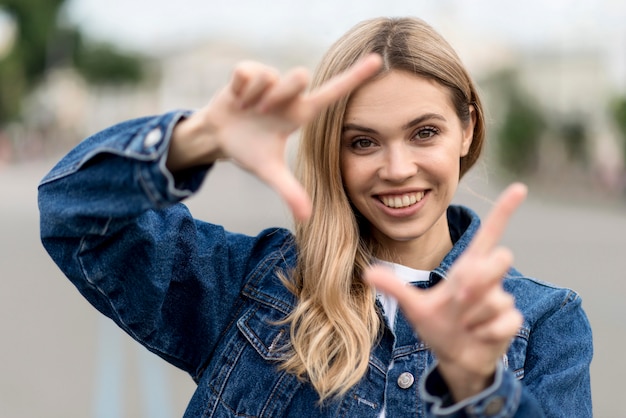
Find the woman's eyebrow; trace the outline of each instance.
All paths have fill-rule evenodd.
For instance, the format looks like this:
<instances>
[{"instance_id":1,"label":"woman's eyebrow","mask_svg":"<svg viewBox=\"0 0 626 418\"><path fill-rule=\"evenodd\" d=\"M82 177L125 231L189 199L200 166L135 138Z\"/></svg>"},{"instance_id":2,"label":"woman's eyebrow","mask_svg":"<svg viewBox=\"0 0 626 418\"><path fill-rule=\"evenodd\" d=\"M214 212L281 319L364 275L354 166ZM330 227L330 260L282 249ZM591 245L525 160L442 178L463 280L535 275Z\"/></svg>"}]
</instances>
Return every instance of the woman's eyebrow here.
<instances>
[{"instance_id":1,"label":"woman's eyebrow","mask_svg":"<svg viewBox=\"0 0 626 418\"><path fill-rule=\"evenodd\" d=\"M402 129L405 130L409 129L426 121L434 119L442 121L447 123L447 119L443 115L436 113L428 113L418 117L414 119L402 126ZM374 129L356 124L352 123L347 123L343 125L342 132L353 130L368 133L376 134L379 132Z\"/></svg>"},{"instance_id":2,"label":"woman's eyebrow","mask_svg":"<svg viewBox=\"0 0 626 418\"><path fill-rule=\"evenodd\" d=\"M437 113L428 113L423 115L422 115L412 120L403 126L402 129L405 130L409 129L426 121L433 119L439 120L447 123L447 119L442 115Z\"/></svg>"},{"instance_id":3,"label":"woman's eyebrow","mask_svg":"<svg viewBox=\"0 0 626 418\"><path fill-rule=\"evenodd\" d=\"M343 125L342 132L343 132L352 130L364 132L371 133L375 134L378 133L375 129L370 128L351 123L350 123Z\"/></svg>"}]
</instances>

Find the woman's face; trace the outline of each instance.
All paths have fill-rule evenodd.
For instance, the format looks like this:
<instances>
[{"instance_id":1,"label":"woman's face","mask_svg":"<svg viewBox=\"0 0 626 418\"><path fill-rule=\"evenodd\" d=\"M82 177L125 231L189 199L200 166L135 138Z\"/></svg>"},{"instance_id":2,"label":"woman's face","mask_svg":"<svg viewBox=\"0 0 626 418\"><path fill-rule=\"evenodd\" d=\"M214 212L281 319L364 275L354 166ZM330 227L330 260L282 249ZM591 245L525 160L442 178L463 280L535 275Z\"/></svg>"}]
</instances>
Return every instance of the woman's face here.
<instances>
[{"instance_id":1,"label":"woman's face","mask_svg":"<svg viewBox=\"0 0 626 418\"><path fill-rule=\"evenodd\" d=\"M448 89L436 82L405 72L395 70L368 83L354 93L347 106L341 142L341 167L344 186L353 205L371 224L375 238L387 248L399 250L408 246L415 250L432 252L439 245L451 246L445 212L457 188L459 177L459 159L468 153L472 138L473 122L463 126L454 109Z\"/></svg>"}]
</instances>

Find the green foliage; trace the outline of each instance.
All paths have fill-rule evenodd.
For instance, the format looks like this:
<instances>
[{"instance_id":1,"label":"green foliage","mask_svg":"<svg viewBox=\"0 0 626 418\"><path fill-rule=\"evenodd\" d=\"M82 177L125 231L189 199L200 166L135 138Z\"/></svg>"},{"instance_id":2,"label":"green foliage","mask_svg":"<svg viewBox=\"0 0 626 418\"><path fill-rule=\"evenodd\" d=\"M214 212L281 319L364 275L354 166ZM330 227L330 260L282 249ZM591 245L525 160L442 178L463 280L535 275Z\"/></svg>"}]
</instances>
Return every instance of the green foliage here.
<instances>
[{"instance_id":1,"label":"green foliage","mask_svg":"<svg viewBox=\"0 0 626 418\"><path fill-rule=\"evenodd\" d=\"M11 54L19 60L27 80L33 80L43 72L47 64L47 51L51 41L55 38L58 29L57 16L60 9L65 0L0 0L0 8L13 18L17 25L17 38Z\"/></svg>"},{"instance_id":2,"label":"green foliage","mask_svg":"<svg viewBox=\"0 0 626 418\"><path fill-rule=\"evenodd\" d=\"M611 107L612 109L612 114L618 128L620 130L622 142L622 148L624 161L626 161L626 96L625 96L614 99Z\"/></svg>"},{"instance_id":3,"label":"green foliage","mask_svg":"<svg viewBox=\"0 0 626 418\"><path fill-rule=\"evenodd\" d=\"M56 15L64 0L0 0L0 9L15 21L17 30L15 42L11 50L0 62L0 123L16 118L19 114L22 97L31 89L45 70L47 63L47 51L50 40L54 38L56 29Z\"/></svg>"},{"instance_id":4,"label":"green foliage","mask_svg":"<svg viewBox=\"0 0 626 418\"><path fill-rule=\"evenodd\" d=\"M106 84L138 83L143 77L143 70L140 60L132 56L121 53L112 46L107 44L83 44L76 50L75 61L75 65L77 69L85 78L88 82L99 85Z\"/></svg>"},{"instance_id":5,"label":"green foliage","mask_svg":"<svg viewBox=\"0 0 626 418\"><path fill-rule=\"evenodd\" d=\"M14 119L19 113L21 100L24 93L27 89L28 83L24 69L24 64L15 54L11 54L0 61L0 124L8 120Z\"/></svg>"},{"instance_id":6,"label":"green foliage","mask_svg":"<svg viewBox=\"0 0 626 418\"><path fill-rule=\"evenodd\" d=\"M614 100L612 107L613 113L614 118L617 123L617 125L623 135L626 136L626 97L621 97Z\"/></svg>"},{"instance_id":7,"label":"green foliage","mask_svg":"<svg viewBox=\"0 0 626 418\"><path fill-rule=\"evenodd\" d=\"M75 28L60 26L58 17L65 0L0 0L0 11L10 16L16 24L16 39L10 52L0 60L0 125L19 117L22 100L37 84L48 70L56 66L74 66L90 82L98 84L136 83L143 77L140 58L120 52L113 47L102 43L86 43L82 34Z\"/></svg>"},{"instance_id":8,"label":"green foliage","mask_svg":"<svg viewBox=\"0 0 626 418\"><path fill-rule=\"evenodd\" d=\"M479 83L490 92L490 96L497 105L495 109L498 127L493 138L496 154L499 164L505 172L514 176L523 176L529 174L538 165L540 144L542 135L547 128L547 125L542 112L520 88L517 72L513 69L502 69L492 73Z\"/></svg>"},{"instance_id":9,"label":"green foliage","mask_svg":"<svg viewBox=\"0 0 626 418\"><path fill-rule=\"evenodd\" d=\"M585 164L588 162L589 157L587 147L587 137L588 135L582 119L570 119L562 124L560 128L560 135L562 138L569 161L578 162Z\"/></svg>"},{"instance_id":10,"label":"green foliage","mask_svg":"<svg viewBox=\"0 0 626 418\"><path fill-rule=\"evenodd\" d=\"M501 165L508 171L517 175L529 174L531 170L535 168L538 162L540 141L541 135L547 126L542 115L535 107L516 90L510 90L502 127L498 133L498 154Z\"/></svg>"}]
</instances>

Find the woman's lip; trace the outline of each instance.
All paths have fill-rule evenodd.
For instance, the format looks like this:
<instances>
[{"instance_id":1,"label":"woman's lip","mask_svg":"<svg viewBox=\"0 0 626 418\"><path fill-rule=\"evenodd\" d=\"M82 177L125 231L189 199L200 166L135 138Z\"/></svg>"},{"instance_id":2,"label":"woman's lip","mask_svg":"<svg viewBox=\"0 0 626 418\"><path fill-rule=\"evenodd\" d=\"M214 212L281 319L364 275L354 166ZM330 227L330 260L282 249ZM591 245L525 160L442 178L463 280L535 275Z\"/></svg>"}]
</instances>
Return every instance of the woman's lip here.
<instances>
[{"instance_id":1,"label":"woman's lip","mask_svg":"<svg viewBox=\"0 0 626 418\"><path fill-rule=\"evenodd\" d=\"M416 193L420 192L424 193L428 191L430 189L422 188L406 188L402 189L397 189L383 190L372 194L375 196L392 196L401 195L409 193Z\"/></svg>"}]
</instances>

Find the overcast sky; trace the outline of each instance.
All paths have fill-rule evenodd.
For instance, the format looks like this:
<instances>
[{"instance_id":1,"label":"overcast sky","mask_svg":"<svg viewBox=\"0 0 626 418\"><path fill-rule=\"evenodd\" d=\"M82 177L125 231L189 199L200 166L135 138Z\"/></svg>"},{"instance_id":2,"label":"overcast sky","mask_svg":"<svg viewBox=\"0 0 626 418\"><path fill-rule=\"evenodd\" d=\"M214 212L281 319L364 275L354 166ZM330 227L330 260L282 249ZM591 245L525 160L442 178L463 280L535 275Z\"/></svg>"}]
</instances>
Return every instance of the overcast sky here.
<instances>
[{"instance_id":1,"label":"overcast sky","mask_svg":"<svg viewBox=\"0 0 626 418\"><path fill-rule=\"evenodd\" d=\"M212 36L222 36L250 43L266 43L278 40L307 38L325 47L355 23L363 19L383 15L389 16L412 15L421 17L433 25L452 41L467 34L470 39L490 39L527 47L571 48L577 46L607 50L611 57L609 63L624 79L626 70L626 0L429 0L155 0L68 0L67 19L78 24L94 37L109 40L127 48L151 52L163 48L170 49L172 45Z\"/></svg>"},{"instance_id":2,"label":"overcast sky","mask_svg":"<svg viewBox=\"0 0 626 418\"><path fill-rule=\"evenodd\" d=\"M561 41L567 38L583 39L587 36L620 38L621 45L625 47L626 0L532 0L518 1L496 0L432 0L428 1L410 0L157 0L68 0L68 15L71 21L79 23L95 36L111 39L123 43L132 48L148 49L170 41L224 33L251 41L286 37L294 34L303 35L328 43L359 20L380 15L417 15L437 26L451 19L465 31L473 31L524 43Z\"/></svg>"}]
</instances>

